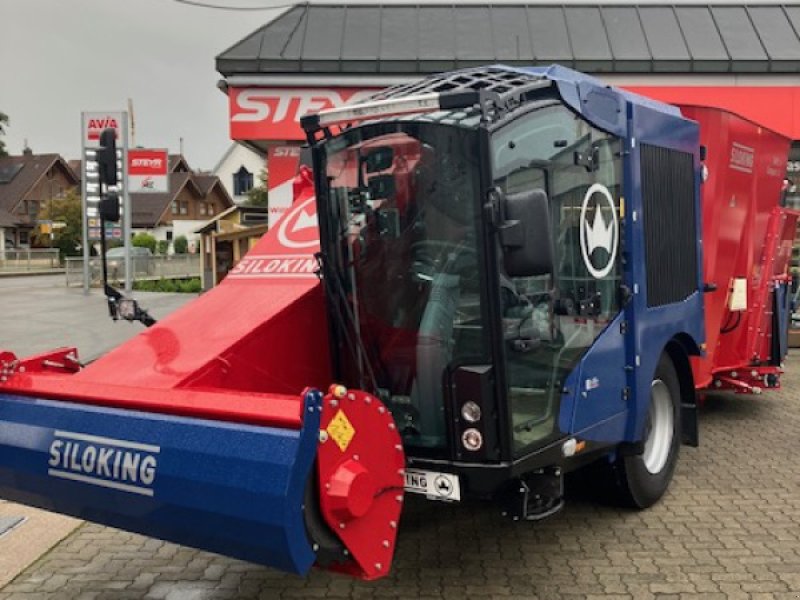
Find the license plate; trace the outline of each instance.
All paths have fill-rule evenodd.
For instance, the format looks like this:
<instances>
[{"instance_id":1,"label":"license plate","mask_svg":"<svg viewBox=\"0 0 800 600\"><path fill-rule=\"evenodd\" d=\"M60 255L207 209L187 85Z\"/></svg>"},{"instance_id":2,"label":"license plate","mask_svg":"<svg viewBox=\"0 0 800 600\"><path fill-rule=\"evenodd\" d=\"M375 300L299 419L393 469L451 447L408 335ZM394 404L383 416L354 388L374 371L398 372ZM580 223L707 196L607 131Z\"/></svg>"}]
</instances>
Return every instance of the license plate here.
<instances>
[{"instance_id":1,"label":"license plate","mask_svg":"<svg viewBox=\"0 0 800 600\"><path fill-rule=\"evenodd\" d=\"M411 493L422 494L430 499L450 501L461 501L460 486L458 476L453 474L412 469L406 469L405 476L405 491Z\"/></svg>"}]
</instances>

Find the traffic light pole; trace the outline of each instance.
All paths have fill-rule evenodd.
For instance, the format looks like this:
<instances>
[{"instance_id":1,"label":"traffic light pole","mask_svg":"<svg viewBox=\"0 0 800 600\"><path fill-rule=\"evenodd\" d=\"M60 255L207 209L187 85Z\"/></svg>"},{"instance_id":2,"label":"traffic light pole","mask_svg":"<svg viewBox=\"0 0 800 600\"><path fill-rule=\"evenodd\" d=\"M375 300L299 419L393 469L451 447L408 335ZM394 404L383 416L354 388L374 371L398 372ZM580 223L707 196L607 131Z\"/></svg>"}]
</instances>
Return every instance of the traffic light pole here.
<instances>
[{"instance_id":1,"label":"traffic light pole","mask_svg":"<svg viewBox=\"0 0 800 600\"><path fill-rule=\"evenodd\" d=\"M133 273L131 256L132 236L132 215L129 191L128 174L128 113L124 113L125 117L121 125L122 131L122 145L121 154L122 160L121 177L123 197L123 224L124 262L124 271L125 275L124 290L129 296L132 291L132 285Z\"/></svg>"}]
</instances>

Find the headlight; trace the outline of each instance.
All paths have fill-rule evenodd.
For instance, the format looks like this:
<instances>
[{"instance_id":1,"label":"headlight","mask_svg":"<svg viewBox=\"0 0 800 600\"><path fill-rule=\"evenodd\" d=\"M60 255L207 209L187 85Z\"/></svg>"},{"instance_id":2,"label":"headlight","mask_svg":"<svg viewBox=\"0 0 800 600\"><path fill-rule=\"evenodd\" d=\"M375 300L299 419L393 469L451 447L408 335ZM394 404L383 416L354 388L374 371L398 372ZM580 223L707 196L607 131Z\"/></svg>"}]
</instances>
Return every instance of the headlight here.
<instances>
[{"instance_id":1,"label":"headlight","mask_svg":"<svg viewBox=\"0 0 800 600\"><path fill-rule=\"evenodd\" d=\"M480 431L474 428L471 428L464 431L462 435L462 443L467 450L476 451L482 447L483 441Z\"/></svg>"},{"instance_id":2,"label":"headlight","mask_svg":"<svg viewBox=\"0 0 800 600\"><path fill-rule=\"evenodd\" d=\"M461 415L464 420L470 423L474 423L480 420L481 416L481 410L480 406L476 403L472 401L468 401L463 404L461 410Z\"/></svg>"}]
</instances>

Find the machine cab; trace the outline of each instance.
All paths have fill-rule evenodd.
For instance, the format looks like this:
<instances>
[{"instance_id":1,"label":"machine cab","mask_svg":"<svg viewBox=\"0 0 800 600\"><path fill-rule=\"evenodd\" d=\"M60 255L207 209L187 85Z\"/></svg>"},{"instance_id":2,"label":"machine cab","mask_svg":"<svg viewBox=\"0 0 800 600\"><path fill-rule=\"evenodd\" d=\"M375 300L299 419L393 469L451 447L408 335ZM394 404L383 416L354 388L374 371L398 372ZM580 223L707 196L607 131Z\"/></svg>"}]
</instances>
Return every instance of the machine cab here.
<instances>
[{"instance_id":1,"label":"machine cab","mask_svg":"<svg viewBox=\"0 0 800 600\"><path fill-rule=\"evenodd\" d=\"M371 104L335 109L303 119L313 147L324 278L330 310L335 371L345 384L372 391L386 403L395 418L411 466L446 465L466 476L468 492L487 496L516 469L523 470L560 462L559 450L574 428L580 403L594 388L614 386L614 393L592 407L591 422L626 419L626 373L579 378L581 362L603 331L613 329L615 359L625 362L624 328L618 325L631 292L625 281L622 257L624 212L623 167L627 135L624 104L612 104L606 128L602 118L589 119L566 100L551 78L502 67L473 73L481 89L468 89L469 72L449 74L458 84L433 80L429 90L394 88ZM352 123L334 135L331 128Z\"/></svg>"}]
</instances>

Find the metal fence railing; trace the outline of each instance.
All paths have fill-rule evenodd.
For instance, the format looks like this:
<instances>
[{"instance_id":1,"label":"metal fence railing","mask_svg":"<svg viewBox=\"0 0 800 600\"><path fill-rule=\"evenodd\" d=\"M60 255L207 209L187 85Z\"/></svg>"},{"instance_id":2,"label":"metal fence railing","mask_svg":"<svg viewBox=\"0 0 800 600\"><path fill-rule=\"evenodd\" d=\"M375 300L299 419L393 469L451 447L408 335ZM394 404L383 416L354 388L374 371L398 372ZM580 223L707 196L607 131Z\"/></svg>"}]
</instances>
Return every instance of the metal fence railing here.
<instances>
[{"instance_id":1,"label":"metal fence railing","mask_svg":"<svg viewBox=\"0 0 800 600\"><path fill-rule=\"evenodd\" d=\"M134 280L181 279L195 277L200 277L201 269L200 254L177 254L166 256L136 256L131 259ZM78 286L83 284L83 258L66 258L65 264L66 286ZM109 281L113 283L121 283L124 279L124 261L120 258L113 258L108 260L108 273ZM102 271L101 259L98 257L89 259L90 285L95 286L101 285Z\"/></svg>"},{"instance_id":2,"label":"metal fence railing","mask_svg":"<svg viewBox=\"0 0 800 600\"><path fill-rule=\"evenodd\" d=\"M59 257L59 249L0 249L0 273L7 272L23 272L57 270L62 268Z\"/></svg>"}]
</instances>

